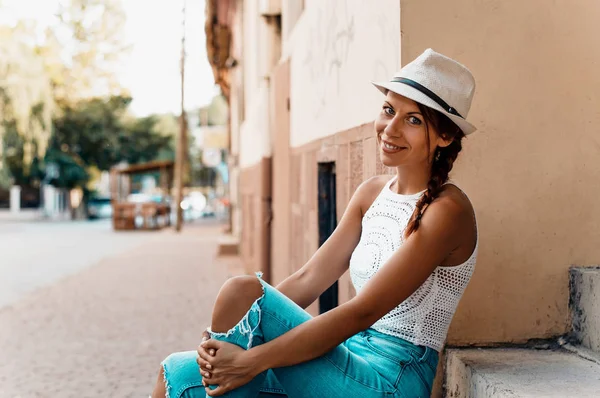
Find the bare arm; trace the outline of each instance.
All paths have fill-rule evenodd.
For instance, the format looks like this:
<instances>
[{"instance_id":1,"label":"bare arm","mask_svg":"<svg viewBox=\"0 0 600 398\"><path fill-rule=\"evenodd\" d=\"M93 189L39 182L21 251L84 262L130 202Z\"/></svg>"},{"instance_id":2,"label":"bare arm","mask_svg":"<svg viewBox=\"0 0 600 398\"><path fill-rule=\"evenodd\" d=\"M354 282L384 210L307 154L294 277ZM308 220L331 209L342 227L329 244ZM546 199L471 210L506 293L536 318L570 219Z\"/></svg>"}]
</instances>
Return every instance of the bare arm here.
<instances>
[{"instance_id":1,"label":"bare arm","mask_svg":"<svg viewBox=\"0 0 600 398\"><path fill-rule=\"evenodd\" d=\"M442 263L449 253L464 243L465 230L472 227L472 218L468 209L447 197L441 197L430 205L422 220L419 230L412 234L401 247L368 282L361 293L348 302L297 327L268 343L252 348L246 352L255 364L260 364L261 370L293 365L310 360L326 353L351 336L367 328L408 297L424 282L438 265ZM345 325L342 329L338 325Z\"/></svg>"},{"instance_id":2,"label":"bare arm","mask_svg":"<svg viewBox=\"0 0 600 398\"><path fill-rule=\"evenodd\" d=\"M276 288L301 307L306 308L312 303L328 288L343 275L348 268L351 255L359 241L361 232L362 215L371 204L379 193L387 177L374 177L361 184L351 199L343 216L335 230L326 242L319 248L308 262L300 269L280 283Z\"/></svg>"}]
</instances>

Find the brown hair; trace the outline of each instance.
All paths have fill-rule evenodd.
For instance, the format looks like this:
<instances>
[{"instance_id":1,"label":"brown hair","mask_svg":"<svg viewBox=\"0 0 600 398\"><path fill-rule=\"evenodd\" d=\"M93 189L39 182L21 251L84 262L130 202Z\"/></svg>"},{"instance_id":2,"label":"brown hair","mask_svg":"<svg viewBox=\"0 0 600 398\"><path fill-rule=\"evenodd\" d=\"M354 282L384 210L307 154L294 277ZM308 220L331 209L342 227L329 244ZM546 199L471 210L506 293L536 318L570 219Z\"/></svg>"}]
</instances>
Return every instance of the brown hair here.
<instances>
[{"instance_id":1,"label":"brown hair","mask_svg":"<svg viewBox=\"0 0 600 398\"><path fill-rule=\"evenodd\" d=\"M427 208L439 194L441 191L443 184L447 182L449 174L458 155L462 148L462 140L465 135L459 127L446 116L438 111L418 103L417 104L426 122L426 127L428 146L429 148L429 127L433 126L440 136L446 139L452 139L451 144L444 148L438 147L434 154L434 158L431 165L431 176L426 190L419 200L405 230L405 238L407 238L419 228L421 219L423 214Z\"/></svg>"}]
</instances>

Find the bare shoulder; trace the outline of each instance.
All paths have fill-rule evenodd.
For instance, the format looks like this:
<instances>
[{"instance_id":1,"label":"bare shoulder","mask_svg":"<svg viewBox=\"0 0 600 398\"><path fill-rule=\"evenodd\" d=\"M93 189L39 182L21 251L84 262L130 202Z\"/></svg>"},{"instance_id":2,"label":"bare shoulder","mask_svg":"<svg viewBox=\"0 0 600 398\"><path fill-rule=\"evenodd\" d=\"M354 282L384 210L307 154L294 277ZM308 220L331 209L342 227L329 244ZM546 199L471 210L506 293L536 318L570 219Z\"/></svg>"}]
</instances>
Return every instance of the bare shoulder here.
<instances>
[{"instance_id":1,"label":"bare shoulder","mask_svg":"<svg viewBox=\"0 0 600 398\"><path fill-rule=\"evenodd\" d=\"M477 232L474 209L470 201L463 191L451 184L446 184L440 193L424 214L423 221L439 231L455 247L444 261L444 265L453 265L460 264L468 259L472 253L477 241Z\"/></svg>"},{"instance_id":2,"label":"bare shoulder","mask_svg":"<svg viewBox=\"0 0 600 398\"><path fill-rule=\"evenodd\" d=\"M456 216L462 216L471 219L474 212L473 207L469 199L463 191L453 184L447 184L443 186L441 191L432 205L435 203L440 207Z\"/></svg>"},{"instance_id":3,"label":"bare shoulder","mask_svg":"<svg viewBox=\"0 0 600 398\"><path fill-rule=\"evenodd\" d=\"M361 183L354 193L352 200L357 202L360 207L362 215L364 214L372 204L380 193L388 181L394 177L393 175L378 175L370 178Z\"/></svg>"},{"instance_id":4,"label":"bare shoulder","mask_svg":"<svg viewBox=\"0 0 600 398\"><path fill-rule=\"evenodd\" d=\"M391 175L378 175L370 178L362 182L360 186L357 189L357 194L359 191L363 194L373 194L378 195L381 191L387 182L391 180L395 176Z\"/></svg>"}]
</instances>

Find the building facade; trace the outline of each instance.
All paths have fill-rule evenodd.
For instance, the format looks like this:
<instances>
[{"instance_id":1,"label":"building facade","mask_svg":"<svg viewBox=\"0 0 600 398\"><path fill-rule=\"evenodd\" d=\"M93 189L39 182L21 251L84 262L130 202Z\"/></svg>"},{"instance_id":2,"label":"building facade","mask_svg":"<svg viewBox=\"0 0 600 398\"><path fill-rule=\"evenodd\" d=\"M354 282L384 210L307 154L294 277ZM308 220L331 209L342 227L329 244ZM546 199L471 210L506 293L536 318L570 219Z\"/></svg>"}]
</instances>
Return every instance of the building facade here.
<instances>
[{"instance_id":1,"label":"building facade","mask_svg":"<svg viewBox=\"0 0 600 398\"><path fill-rule=\"evenodd\" d=\"M457 346L517 343L562 335L569 329L569 266L597 264L600 253L595 237L600 234L597 180L600 176L600 144L596 127L600 122L600 81L597 77L600 49L596 44L600 5L592 2L503 1L493 2L414 0L380 0L368 3L360 0L282 0L278 1L234 0L207 3L207 29L211 61L220 85L227 86L231 115L231 184L234 226L247 272L262 270L274 285L303 265L339 219L357 185L373 175L391 172L380 165L372 124L383 100L370 81L390 78L399 68L430 47L467 65L476 77L477 89L469 118L481 130L467 140L451 176L472 199L477 214L480 242L477 270L454 318L447 343ZM347 301L354 293L346 274L338 283L337 302ZM221 51L226 60L213 56ZM310 310L318 313L317 303Z\"/></svg>"}]
</instances>

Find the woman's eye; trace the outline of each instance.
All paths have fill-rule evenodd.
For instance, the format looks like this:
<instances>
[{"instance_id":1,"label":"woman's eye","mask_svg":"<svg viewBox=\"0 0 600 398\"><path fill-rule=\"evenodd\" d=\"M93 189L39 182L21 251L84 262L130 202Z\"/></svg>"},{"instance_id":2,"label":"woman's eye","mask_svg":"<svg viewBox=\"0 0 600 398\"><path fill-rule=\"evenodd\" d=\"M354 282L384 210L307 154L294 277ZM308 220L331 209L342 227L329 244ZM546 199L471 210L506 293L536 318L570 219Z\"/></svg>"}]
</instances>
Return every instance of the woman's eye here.
<instances>
[{"instance_id":1,"label":"woman's eye","mask_svg":"<svg viewBox=\"0 0 600 398\"><path fill-rule=\"evenodd\" d=\"M384 106L383 109L384 113L385 113L390 116L393 116L395 114L393 109L392 108L388 106Z\"/></svg>"},{"instance_id":2,"label":"woman's eye","mask_svg":"<svg viewBox=\"0 0 600 398\"><path fill-rule=\"evenodd\" d=\"M416 117L412 116L411 115L408 119L409 123L415 125L421 125L422 123L420 119Z\"/></svg>"}]
</instances>

